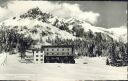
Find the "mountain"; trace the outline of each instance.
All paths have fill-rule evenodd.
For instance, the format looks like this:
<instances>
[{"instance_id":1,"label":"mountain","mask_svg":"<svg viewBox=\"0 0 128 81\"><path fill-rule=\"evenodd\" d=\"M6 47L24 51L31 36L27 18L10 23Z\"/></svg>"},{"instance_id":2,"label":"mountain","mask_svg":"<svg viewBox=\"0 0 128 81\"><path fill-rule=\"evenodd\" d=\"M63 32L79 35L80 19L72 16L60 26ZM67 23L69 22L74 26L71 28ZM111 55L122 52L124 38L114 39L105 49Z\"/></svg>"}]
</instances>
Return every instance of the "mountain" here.
<instances>
[{"instance_id":1,"label":"mountain","mask_svg":"<svg viewBox=\"0 0 128 81\"><path fill-rule=\"evenodd\" d=\"M34 40L42 41L45 44L49 44L46 41L48 38L53 39L57 36L62 39L73 39L71 40L78 39L86 39L90 38L90 32L94 37L98 37L100 35L103 40L107 41L111 41L113 39L117 41L128 42L126 41L127 37L127 29L125 28L112 28L108 29L100 27L96 27L91 24L88 22L84 20L79 20L75 18L72 18L66 19L58 17L46 12L41 11L38 7L30 9L25 13L15 17L13 17L4 21L0 23L0 27L6 26L8 30L9 29L13 29L15 30L20 34L24 34L25 37L31 36L30 37ZM121 30L121 34L120 32Z\"/></svg>"},{"instance_id":2,"label":"mountain","mask_svg":"<svg viewBox=\"0 0 128 81\"><path fill-rule=\"evenodd\" d=\"M126 44L127 40L127 28L123 26L122 27L116 28L111 28L107 30L112 34L112 36L115 40L125 42Z\"/></svg>"}]
</instances>

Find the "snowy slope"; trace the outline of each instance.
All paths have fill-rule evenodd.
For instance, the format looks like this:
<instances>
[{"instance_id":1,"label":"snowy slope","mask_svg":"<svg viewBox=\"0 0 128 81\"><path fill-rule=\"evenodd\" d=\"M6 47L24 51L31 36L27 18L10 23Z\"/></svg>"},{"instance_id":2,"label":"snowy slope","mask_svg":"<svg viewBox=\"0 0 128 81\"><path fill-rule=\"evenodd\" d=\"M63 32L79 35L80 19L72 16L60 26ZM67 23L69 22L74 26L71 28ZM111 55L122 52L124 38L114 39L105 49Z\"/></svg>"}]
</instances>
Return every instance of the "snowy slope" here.
<instances>
[{"instance_id":1,"label":"snowy slope","mask_svg":"<svg viewBox=\"0 0 128 81\"><path fill-rule=\"evenodd\" d=\"M83 20L79 20L75 18L72 18L66 19L55 16L50 16L50 18L47 18L47 22L41 22L43 21L38 19L43 17L42 16L41 14L40 16L40 12L42 14L46 14L47 17L47 13L42 13L39 8L33 8L33 10L37 10L35 11L39 13L37 14L32 14L32 9L28 10L29 11L25 13L25 16L29 16L24 18L19 17L22 15L18 16L14 17L16 18L13 17L2 22L1 21L0 25L10 26L7 28L13 29L11 28L18 30L18 34L19 33L25 34L25 36L30 36L34 39L36 40L43 39L44 43L45 41L48 37L52 39L53 39L57 36L61 38L62 39L75 39L78 37L73 36L73 34L63 30L62 30L57 27L65 24L68 24L68 27L70 31L74 31L72 29L75 24L78 24L82 26L83 29L84 27L84 32L86 32L90 30L94 33L99 32L103 33L105 37L105 35L107 35L118 41L128 42L127 41L127 28L119 27L121 28L113 28L107 29L102 27L98 27L94 26L88 22L87 22ZM44 32L48 34L44 36L41 36L41 33ZM31 33L32 30L37 30L37 31L36 35L35 33ZM56 26L54 26L55 22L57 22ZM34 16L35 18L31 18L32 15L32 17ZM18 26L17 28L15 27ZM107 36L106 37L107 39Z\"/></svg>"},{"instance_id":2,"label":"snowy slope","mask_svg":"<svg viewBox=\"0 0 128 81\"><path fill-rule=\"evenodd\" d=\"M114 40L121 41L126 43L127 41L127 28L125 26L119 27L114 28L116 27L112 28L107 29L107 28L93 26L92 24L83 20L79 20L74 18L70 18L66 20L63 20L64 22L69 24L69 29L71 30L72 29L74 24L78 24L82 26L83 27L85 32L89 31L90 29L93 33L100 32L104 34L108 35L114 39ZM121 39L123 40L120 40Z\"/></svg>"},{"instance_id":3,"label":"snowy slope","mask_svg":"<svg viewBox=\"0 0 128 81\"><path fill-rule=\"evenodd\" d=\"M114 67L105 65L105 59L107 58L101 57L97 57L93 58L83 57L75 60L77 64L62 64L52 63L36 64L37 65L29 63L31 64L20 63L18 60L17 55L8 55L8 62L5 70L1 70L0 68L0 75L0 79L7 79L11 80L22 79L32 79L30 80L34 79L44 81L48 80L49 81L56 81L60 80L63 81L67 80L65 81L84 80L105 80L109 79L114 80L126 80L127 78L127 67ZM5 74L14 74L9 76L13 76L17 75L17 77L12 78ZM28 75L28 77L24 76L27 75ZM85 63L86 61L86 64L82 64Z\"/></svg>"},{"instance_id":4,"label":"snowy slope","mask_svg":"<svg viewBox=\"0 0 128 81\"><path fill-rule=\"evenodd\" d=\"M0 67L4 65L5 65L7 57L7 53L3 53L1 54L0 55Z\"/></svg>"},{"instance_id":5,"label":"snowy slope","mask_svg":"<svg viewBox=\"0 0 128 81\"><path fill-rule=\"evenodd\" d=\"M127 28L125 27L121 27L117 28L111 28L107 30L114 35L113 38L117 39L119 41L127 42Z\"/></svg>"},{"instance_id":6,"label":"snowy slope","mask_svg":"<svg viewBox=\"0 0 128 81\"><path fill-rule=\"evenodd\" d=\"M47 34L49 35L43 37L42 39L44 39L44 40L49 37L52 39L53 37L53 39L57 36L58 36L63 39L74 39L75 37L71 34L65 31L59 29L54 26L53 26L50 24L46 23L36 20L37 19L32 20L25 18L27 19L22 19L18 18L14 20L14 19L11 18L7 20L1 23L1 25L4 23L5 26L8 26L9 29L14 29L18 30L18 33L21 33L27 35L25 36L29 36L30 35L33 39L37 40L40 39L40 35L42 32L42 31L51 33L52 34ZM35 34L31 33L30 31L34 29L38 30L37 31L37 33ZM14 27L19 26L16 28ZM26 27L28 28L25 28Z\"/></svg>"},{"instance_id":7,"label":"snowy slope","mask_svg":"<svg viewBox=\"0 0 128 81\"><path fill-rule=\"evenodd\" d=\"M119 41L126 43L127 41L127 28L125 27L111 28L107 29L102 27L97 27L90 25L92 24L87 23L83 23L82 26L83 27L85 32L86 32L90 30L94 33L96 32L100 32L105 34L108 35L114 39L114 40Z\"/></svg>"}]
</instances>

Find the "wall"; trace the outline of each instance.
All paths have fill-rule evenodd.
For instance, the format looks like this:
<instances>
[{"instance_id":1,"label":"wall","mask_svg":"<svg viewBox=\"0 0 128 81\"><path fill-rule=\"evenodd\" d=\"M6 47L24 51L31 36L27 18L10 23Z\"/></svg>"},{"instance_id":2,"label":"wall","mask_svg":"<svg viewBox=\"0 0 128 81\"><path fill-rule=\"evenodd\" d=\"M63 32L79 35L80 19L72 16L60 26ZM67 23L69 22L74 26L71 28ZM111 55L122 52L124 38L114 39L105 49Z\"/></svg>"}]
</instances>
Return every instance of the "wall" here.
<instances>
[{"instance_id":1,"label":"wall","mask_svg":"<svg viewBox=\"0 0 128 81\"><path fill-rule=\"evenodd\" d=\"M44 54L48 56L67 56L72 55L72 48L67 48L69 47L65 48L57 48L52 47L48 48L45 48L44 50ZM48 53L48 54L47 55L47 53Z\"/></svg>"},{"instance_id":2,"label":"wall","mask_svg":"<svg viewBox=\"0 0 128 81\"><path fill-rule=\"evenodd\" d=\"M37 64L44 63L44 52L38 51L34 51L34 63Z\"/></svg>"}]
</instances>

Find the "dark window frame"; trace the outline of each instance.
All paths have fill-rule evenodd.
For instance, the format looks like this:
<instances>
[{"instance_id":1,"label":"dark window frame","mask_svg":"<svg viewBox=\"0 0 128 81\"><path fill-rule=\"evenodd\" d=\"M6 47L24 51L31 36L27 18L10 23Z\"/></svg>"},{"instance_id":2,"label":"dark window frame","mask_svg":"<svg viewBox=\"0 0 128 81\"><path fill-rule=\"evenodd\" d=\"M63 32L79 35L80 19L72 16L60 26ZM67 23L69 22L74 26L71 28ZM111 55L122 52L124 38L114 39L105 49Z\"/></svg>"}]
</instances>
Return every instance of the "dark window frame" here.
<instances>
[{"instance_id":1,"label":"dark window frame","mask_svg":"<svg viewBox=\"0 0 128 81\"><path fill-rule=\"evenodd\" d=\"M36 53L38 53L38 50L36 50Z\"/></svg>"}]
</instances>

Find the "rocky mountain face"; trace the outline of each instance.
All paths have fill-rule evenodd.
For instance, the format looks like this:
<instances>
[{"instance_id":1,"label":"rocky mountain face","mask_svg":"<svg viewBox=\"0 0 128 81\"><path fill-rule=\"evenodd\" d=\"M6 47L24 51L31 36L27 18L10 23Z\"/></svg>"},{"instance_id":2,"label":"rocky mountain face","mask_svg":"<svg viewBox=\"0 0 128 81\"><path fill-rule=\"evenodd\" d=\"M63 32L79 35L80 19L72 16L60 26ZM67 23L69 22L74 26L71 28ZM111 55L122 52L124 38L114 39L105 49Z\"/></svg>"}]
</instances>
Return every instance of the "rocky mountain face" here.
<instances>
[{"instance_id":1,"label":"rocky mountain face","mask_svg":"<svg viewBox=\"0 0 128 81\"><path fill-rule=\"evenodd\" d=\"M0 25L1 29L4 25L7 29L13 29L17 31L17 33L22 34L24 34L25 37L30 37L34 40L43 41L40 43L49 44L45 41L49 38L51 39L55 39L57 35L60 39L73 39L71 40L78 39L86 40L91 39L101 41L114 41L112 40L126 42L127 33L127 29L121 29L123 28L115 29L118 30L123 30L123 32L118 35L119 34L115 31L114 27L113 29L107 29L100 27L96 27L91 24L90 23L83 20L79 20L75 18L63 19L65 18L60 18L49 13L41 11L38 7L37 7L29 10L25 13L15 17L11 18L0 23Z\"/></svg>"}]
</instances>

